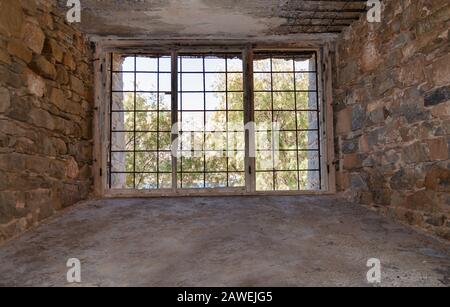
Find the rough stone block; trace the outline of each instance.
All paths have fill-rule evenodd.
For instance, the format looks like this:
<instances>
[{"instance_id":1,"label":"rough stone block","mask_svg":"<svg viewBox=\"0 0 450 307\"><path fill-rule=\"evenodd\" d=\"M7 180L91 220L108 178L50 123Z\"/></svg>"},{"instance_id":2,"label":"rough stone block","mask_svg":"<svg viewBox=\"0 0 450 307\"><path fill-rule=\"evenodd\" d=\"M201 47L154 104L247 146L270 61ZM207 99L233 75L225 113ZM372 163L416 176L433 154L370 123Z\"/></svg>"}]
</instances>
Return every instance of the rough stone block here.
<instances>
[{"instance_id":1,"label":"rough stone block","mask_svg":"<svg viewBox=\"0 0 450 307\"><path fill-rule=\"evenodd\" d=\"M408 169L404 169L402 168L401 170L397 171L391 179L390 181L390 185L392 189L399 190L412 190L414 187L415 180L414 175L414 170Z\"/></svg>"},{"instance_id":2,"label":"rough stone block","mask_svg":"<svg viewBox=\"0 0 450 307\"><path fill-rule=\"evenodd\" d=\"M76 68L76 63L73 57L73 56L68 53L67 52L64 56L63 63L72 71L74 71Z\"/></svg>"},{"instance_id":3,"label":"rough stone block","mask_svg":"<svg viewBox=\"0 0 450 307\"><path fill-rule=\"evenodd\" d=\"M0 33L8 37L19 37L21 33L23 24L23 18L24 18L21 5L20 6L20 1L14 0L2 0L0 3Z\"/></svg>"},{"instance_id":4,"label":"rough stone block","mask_svg":"<svg viewBox=\"0 0 450 307\"><path fill-rule=\"evenodd\" d=\"M27 21L24 26L23 29L23 40L26 46L30 49L37 54L41 54L43 47L45 39L45 34L37 23L32 23L34 22Z\"/></svg>"},{"instance_id":5,"label":"rough stone block","mask_svg":"<svg viewBox=\"0 0 450 307\"><path fill-rule=\"evenodd\" d=\"M38 97L43 97L46 91L46 85L44 80L38 75L32 71L28 69L24 72L25 79L28 89L30 93L37 96Z\"/></svg>"},{"instance_id":6,"label":"rough stone block","mask_svg":"<svg viewBox=\"0 0 450 307\"><path fill-rule=\"evenodd\" d=\"M440 166L435 165L427 174L425 178L425 186L428 190L442 192L450 192L450 169L446 168L438 167Z\"/></svg>"},{"instance_id":7,"label":"rough stone block","mask_svg":"<svg viewBox=\"0 0 450 307\"><path fill-rule=\"evenodd\" d=\"M64 55L64 51L54 39L48 39L45 44L44 54L45 52L45 54L53 57L56 61L60 63L63 61Z\"/></svg>"},{"instance_id":8,"label":"rough stone block","mask_svg":"<svg viewBox=\"0 0 450 307\"><path fill-rule=\"evenodd\" d=\"M29 115L30 120L35 126L45 128L50 130L54 130L55 129L55 125L54 120L50 113L45 110L33 108L30 112Z\"/></svg>"},{"instance_id":9,"label":"rough stone block","mask_svg":"<svg viewBox=\"0 0 450 307\"><path fill-rule=\"evenodd\" d=\"M72 157L67 161L66 166L66 177L70 179L76 179L79 175L80 172L79 167L77 163L73 157Z\"/></svg>"},{"instance_id":10,"label":"rough stone block","mask_svg":"<svg viewBox=\"0 0 450 307\"><path fill-rule=\"evenodd\" d=\"M55 66L48 61L42 56L35 56L30 66L32 69L42 77L54 80L56 77L56 70Z\"/></svg>"},{"instance_id":11,"label":"rough stone block","mask_svg":"<svg viewBox=\"0 0 450 307\"><path fill-rule=\"evenodd\" d=\"M446 139L442 137L442 138L433 139L429 140L426 140L427 145L428 143L429 153L430 159L434 161L439 160L446 160L449 158L447 141Z\"/></svg>"},{"instance_id":12,"label":"rough stone block","mask_svg":"<svg viewBox=\"0 0 450 307\"><path fill-rule=\"evenodd\" d=\"M429 161L429 155L426 149L426 146L420 142L415 142L415 143L408 146L403 147L403 156L406 163L411 163L424 162Z\"/></svg>"},{"instance_id":13,"label":"rough stone block","mask_svg":"<svg viewBox=\"0 0 450 307\"><path fill-rule=\"evenodd\" d=\"M10 65L12 63L10 55L4 50L2 49L0 49L0 62L5 63L5 64Z\"/></svg>"},{"instance_id":14,"label":"rough stone block","mask_svg":"<svg viewBox=\"0 0 450 307\"><path fill-rule=\"evenodd\" d=\"M366 118L365 109L364 107L360 105L357 105L353 107L352 112L352 120L351 122L352 130L355 131L363 128L365 123Z\"/></svg>"},{"instance_id":15,"label":"rough stone block","mask_svg":"<svg viewBox=\"0 0 450 307\"><path fill-rule=\"evenodd\" d=\"M29 117L29 111L32 107L32 103L26 97L22 97L14 96L12 97L11 98L11 105L7 113L6 113L8 117L16 120L24 122L28 121Z\"/></svg>"},{"instance_id":16,"label":"rough stone block","mask_svg":"<svg viewBox=\"0 0 450 307\"><path fill-rule=\"evenodd\" d=\"M70 78L71 82L71 87L74 92L82 96L86 95L86 89L84 84L83 81L76 77L72 75Z\"/></svg>"},{"instance_id":17,"label":"rough stone block","mask_svg":"<svg viewBox=\"0 0 450 307\"><path fill-rule=\"evenodd\" d=\"M344 155L344 164L343 162L344 169L348 170L352 170L358 168L360 168L362 165L360 157L358 154L348 154Z\"/></svg>"},{"instance_id":18,"label":"rough stone block","mask_svg":"<svg viewBox=\"0 0 450 307\"><path fill-rule=\"evenodd\" d=\"M9 109L10 105L10 95L8 89L4 88L5 87L0 87L0 113L4 113L5 112Z\"/></svg>"},{"instance_id":19,"label":"rough stone block","mask_svg":"<svg viewBox=\"0 0 450 307\"><path fill-rule=\"evenodd\" d=\"M337 113L336 126L336 132L338 135L341 134L345 134L352 131L352 109L350 108L345 108L347 109L342 110Z\"/></svg>"},{"instance_id":20,"label":"rough stone block","mask_svg":"<svg viewBox=\"0 0 450 307\"><path fill-rule=\"evenodd\" d=\"M431 71L433 81L435 86L441 86L448 85L450 82L450 54L447 54L447 55L439 59L433 63Z\"/></svg>"},{"instance_id":21,"label":"rough stone block","mask_svg":"<svg viewBox=\"0 0 450 307\"><path fill-rule=\"evenodd\" d=\"M8 46L8 50L9 54L18 58L22 59L25 63L29 63L32 59L32 53L21 41L17 40L13 40L9 42Z\"/></svg>"},{"instance_id":22,"label":"rough stone block","mask_svg":"<svg viewBox=\"0 0 450 307\"><path fill-rule=\"evenodd\" d=\"M65 109L64 108L65 98L64 94L62 90L57 88L52 88L49 100L52 103L56 106L61 110Z\"/></svg>"},{"instance_id":23,"label":"rough stone block","mask_svg":"<svg viewBox=\"0 0 450 307\"><path fill-rule=\"evenodd\" d=\"M437 209L437 204L436 202L435 193L431 191L421 190L407 197L406 201L404 202L402 206L412 210L427 212L432 212Z\"/></svg>"},{"instance_id":24,"label":"rough stone block","mask_svg":"<svg viewBox=\"0 0 450 307\"><path fill-rule=\"evenodd\" d=\"M61 85L65 85L69 84L69 75L67 71L64 67L63 65L57 65L57 76L56 81Z\"/></svg>"},{"instance_id":25,"label":"rough stone block","mask_svg":"<svg viewBox=\"0 0 450 307\"><path fill-rule=\"evenodd\" d=\"M444 215L437 215L430 217L425 220L425 222L433 226L438 227L443 226L446 220L446 216Z\"/></svg>"},{"instance_id":26,"label":"rough stone block","mask_svg":"<svg viewBox=\"0 0 450 307\"><path fill-rule=\"evenodd\" d=\"M342 152L345 154L350 154L355 153L358 151L359 147L359 139L354 139L350 140L346 140L342 142Z\"/></svg>"},{"instance_id":27,"label":"rough stone block","mask_svg":"<svg viewBox=\"0 0 450 307\"><path fill-rule=\"evenodd\" d=\"M425 95L425 106L430 107L428 106L433 106L446 102L450 101L450 86L446 86L434 90L430 92ZM450 79L450 74L449 77Z\"/></svg>"}]
</instances>

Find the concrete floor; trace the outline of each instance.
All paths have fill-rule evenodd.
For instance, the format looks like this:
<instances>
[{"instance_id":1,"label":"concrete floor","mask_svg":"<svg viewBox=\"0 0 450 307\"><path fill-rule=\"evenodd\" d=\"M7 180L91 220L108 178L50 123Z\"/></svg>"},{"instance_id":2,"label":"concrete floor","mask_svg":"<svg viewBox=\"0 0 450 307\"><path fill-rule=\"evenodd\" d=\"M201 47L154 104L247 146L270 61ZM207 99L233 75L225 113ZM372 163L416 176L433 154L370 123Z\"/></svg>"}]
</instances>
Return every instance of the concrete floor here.
<instances>
[{"instance_id":1,"label":"concrete floor","mask_svg":"<svg viewBox=\"0 0 450 307\"><path fill-rule=\"evenodd\" d=\"M328 196L318 197L306 197L194 198L141 199L91 201L76 206L19 238L8 242L0 247L0 286L67 286L65 265L68 258L79 258L82 265L82 286L366 286L367 260L374 257L382 261L382 286L450 286L450 249L448 245L387 220L361 207Z\"/></svg>"}]
</instances>

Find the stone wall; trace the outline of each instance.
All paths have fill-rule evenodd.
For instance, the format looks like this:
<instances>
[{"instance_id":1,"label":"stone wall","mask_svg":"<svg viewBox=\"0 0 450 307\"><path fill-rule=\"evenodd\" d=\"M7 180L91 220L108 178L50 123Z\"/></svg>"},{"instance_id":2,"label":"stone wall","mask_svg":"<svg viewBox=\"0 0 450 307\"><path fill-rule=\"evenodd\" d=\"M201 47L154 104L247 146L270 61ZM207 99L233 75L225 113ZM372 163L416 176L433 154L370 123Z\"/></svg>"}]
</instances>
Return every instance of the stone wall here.
<instances>
[{"instance_id":1,"label":"stone wall","mask_svg":"<svg viewBox=\"0 0 450 307\"><path fill-rule=\"evenodd\" d=\"M91 174L92 156L92 136L93 76L91 55L82 35L54 11L52 0L1 0L0 5L0 200L0 241L18 234L55 213L56 210L69 206L87 197L92 184Z\"/></svg>"},{"instance_id":2,"label":"stone wall","mask_svg":"<svg viewBox=\"0 0 450 307\"><path fill-rule=\"evenodd\" d=\"M385 0L381 23L368 23L365 17L344 32L336 47L334 88L336 133L336 149L338 157L338 190L347 194L361 203L409 224L417 226L450 240L450 163L449 158L450 136L450 46L449 42L450 14L450 2L446 0Z\"/></svg>"}]
</instances>

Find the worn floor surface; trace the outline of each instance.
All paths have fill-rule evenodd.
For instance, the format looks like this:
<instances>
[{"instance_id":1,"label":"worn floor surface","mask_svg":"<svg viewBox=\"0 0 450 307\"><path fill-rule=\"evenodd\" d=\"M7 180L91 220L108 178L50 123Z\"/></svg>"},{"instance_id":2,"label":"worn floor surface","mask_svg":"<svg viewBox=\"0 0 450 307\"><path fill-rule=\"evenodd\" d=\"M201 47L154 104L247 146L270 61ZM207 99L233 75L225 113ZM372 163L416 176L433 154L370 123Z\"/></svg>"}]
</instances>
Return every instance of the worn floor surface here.
<instances>
[{"instance_id":1,"label":"worn floor surface","mask_svg":"<svg viewBox=\"0 0 450 307\"><path fill-rule=\"evenodd\" d=\"M326 196L306 197L258 197L141 199L92 201L80 204L19 238L8 242L0 247L0 286L68 286L66 279L66 261L70 258L79 258L82 266L82 286L367 286L366 274L368 270L366 263L369 258L380 258L382 265L382 286L450 286L450 250L448 245L389 221L363 208Z\"/></svg>"}]
</instances>

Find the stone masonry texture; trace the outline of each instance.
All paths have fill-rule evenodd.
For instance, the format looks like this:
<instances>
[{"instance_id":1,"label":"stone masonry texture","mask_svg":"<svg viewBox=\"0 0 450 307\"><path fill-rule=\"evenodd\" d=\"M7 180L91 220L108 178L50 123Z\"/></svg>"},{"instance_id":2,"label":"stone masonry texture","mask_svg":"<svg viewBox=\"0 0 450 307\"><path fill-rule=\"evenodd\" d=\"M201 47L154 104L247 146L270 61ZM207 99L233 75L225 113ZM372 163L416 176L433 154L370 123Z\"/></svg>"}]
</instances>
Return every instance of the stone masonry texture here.
<instances>
[{"instance_id":1,"label":"stone masonry texture","mask_svg":"<svg viewBox=\"0 0 450 307\"><path fill-rule=\"evenodd\" d=\"M89 195L92 184L91 168L92 164L92 133L91 129L93 105L93 76L91 52L80 32L66 22L54 9L55 1L47 0L1 0L0 7L0 242L19 234L53 214L58 210L71 205L85 198Z\"/></svg>"},{"instance_id":2,"label":"stone masonry texture","mask_svg":"<svg viewBox=\"0 0 450 307\"><path fill-rule=\"evenodd\" d=\"M354 24L343 33L335 48L334 90L337 155L340 163L337 164L338 190L359 202L406 223L419 227L450 241L450 162L449 158L450 134L450 48L449 39L450 17L450 2L446 0L389 0L384 2L381 23L368 23L365 17Z\"/></svg>"}]
</instances>

